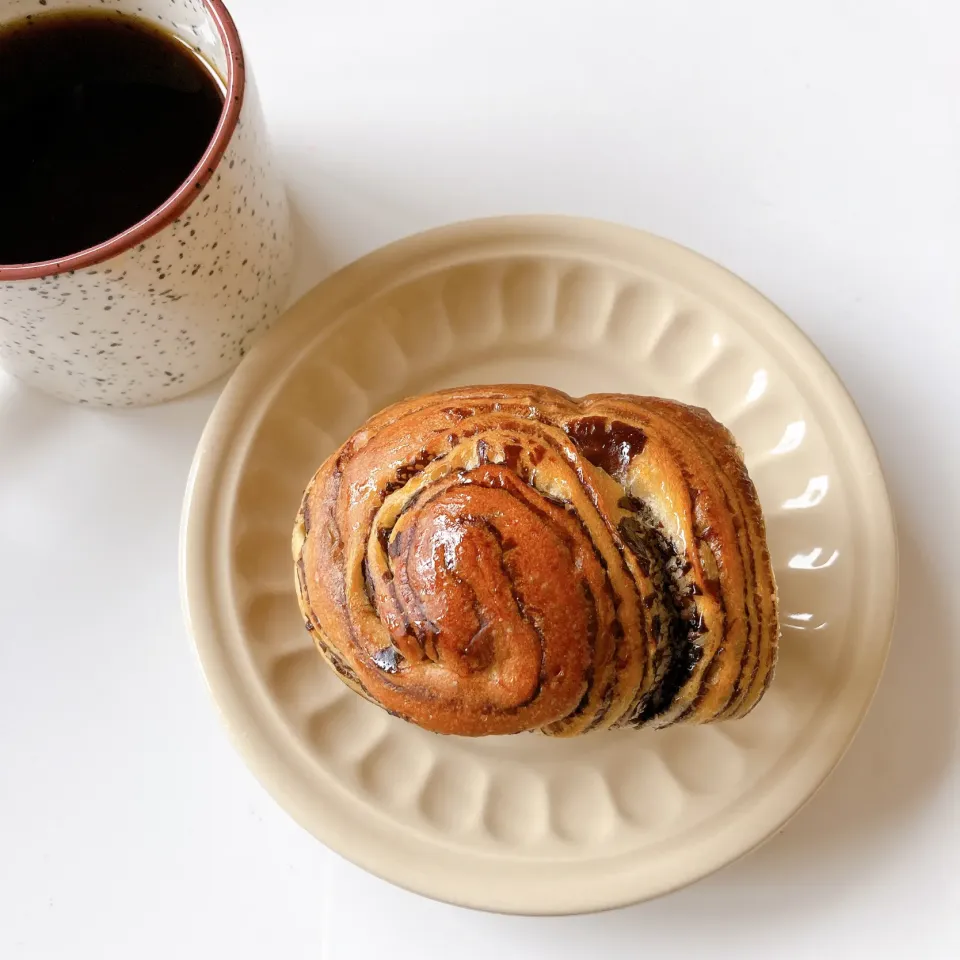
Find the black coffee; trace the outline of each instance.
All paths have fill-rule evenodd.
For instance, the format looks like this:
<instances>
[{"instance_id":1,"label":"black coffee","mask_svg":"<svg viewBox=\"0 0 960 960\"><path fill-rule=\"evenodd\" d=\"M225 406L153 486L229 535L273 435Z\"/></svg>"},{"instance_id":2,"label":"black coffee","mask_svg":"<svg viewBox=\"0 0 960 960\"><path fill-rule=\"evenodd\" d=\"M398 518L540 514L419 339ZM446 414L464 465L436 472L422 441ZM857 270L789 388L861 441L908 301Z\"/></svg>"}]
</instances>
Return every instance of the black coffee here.
<instances>
[{"instance_id":1,"label":"black coffee","mask_svg":"<svg viewBox=\"0 0 960 960\"><path fill-rule=\"evenodd\" d=\"M221 81L203 59L178 39L139 19L110 13L82 11L34 16L0 27L0 265L19 264L54 259L86 249L121 233L161 205L187 179L211 141L224 105Z\"/></svg>"}]
</instances>

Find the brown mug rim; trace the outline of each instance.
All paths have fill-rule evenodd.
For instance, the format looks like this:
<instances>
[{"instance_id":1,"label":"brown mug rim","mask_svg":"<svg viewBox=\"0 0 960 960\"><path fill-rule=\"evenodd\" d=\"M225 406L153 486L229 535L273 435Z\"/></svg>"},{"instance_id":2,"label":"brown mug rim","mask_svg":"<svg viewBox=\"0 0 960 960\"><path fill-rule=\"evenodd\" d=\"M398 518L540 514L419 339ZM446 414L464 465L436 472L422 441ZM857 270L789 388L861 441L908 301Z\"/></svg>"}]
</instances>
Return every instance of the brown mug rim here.
<instances>
[{"instance_id":1,"label":"brown mug rim","mask_svg":"<svg viewBox=\"0 0 960 960\"><path fill-rule=\"evenodd\" d=\"M222 0L200 0L213 19L226 53L227 72L224 105L216 128L206 150L189 176L165 202L131 227L101 243L61 258L25 264L0 265L0 281L38 279L58 275L99 264L144 242L179 217L198 198L218 167L235 132L246 92L246 73L244 56L239 34L234 21Z\"/></svg>"}]
</instances>

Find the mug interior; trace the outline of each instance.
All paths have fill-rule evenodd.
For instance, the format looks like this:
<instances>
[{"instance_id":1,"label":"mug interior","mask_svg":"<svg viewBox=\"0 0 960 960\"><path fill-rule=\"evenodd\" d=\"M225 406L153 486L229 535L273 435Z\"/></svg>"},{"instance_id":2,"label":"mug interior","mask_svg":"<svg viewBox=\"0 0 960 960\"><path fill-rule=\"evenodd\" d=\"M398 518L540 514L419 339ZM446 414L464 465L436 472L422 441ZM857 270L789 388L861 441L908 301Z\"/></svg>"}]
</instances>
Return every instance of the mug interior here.
<instances>
[{"instance_id":1,"label":"mug interior","mask_svg":"<svg viewBox=\"0 0 960 960\"><path fill-rule=\"evenodd\" d=\"M87 0L0 0L0 24L31 16L40 16L67 10L111 11L138 17L156 24L169 33L174 34L203 56L216 70L223 81L227 82L227 44L220 34L208 3L203 0L108 0L98 3Z\"/></svg>"},{"instance_id":2,"label":"mug interior","mask_svg":"<svg viewBox=\"0 0 960 960\"><path fill-rule=\"evenodd\" d=\"M0 265L0 280L34 279L94 265L144 241L180 215L196 198L222 158L237 123L245 89L245 74L242 49L234 23L221 0L102 0L98 5L89 0L0 0L0 25L32 16L39 17L67 10L111 11L137 17L152 23L181 40L207 61L221 79L225 90L224 105L215 131L207 148L188 178L161 206L119 234L97 245L55 260L19 265Z\"/></svg>"}]
</instances>

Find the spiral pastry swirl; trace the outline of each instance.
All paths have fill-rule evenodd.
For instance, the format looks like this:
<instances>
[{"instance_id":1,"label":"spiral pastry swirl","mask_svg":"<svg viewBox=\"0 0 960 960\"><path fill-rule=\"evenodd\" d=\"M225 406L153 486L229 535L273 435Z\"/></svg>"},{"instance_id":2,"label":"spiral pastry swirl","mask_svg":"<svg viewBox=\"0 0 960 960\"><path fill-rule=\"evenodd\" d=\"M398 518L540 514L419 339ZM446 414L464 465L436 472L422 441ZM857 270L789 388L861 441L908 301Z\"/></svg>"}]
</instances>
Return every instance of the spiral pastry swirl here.
<instances>
[{"instance_id":1,"label":"spiral pastry swirl","mask_svg":"<svg viewBox=\"0 0 960 960\"><path fill-rule=\"evenodd\" d=\"M598 729L710 722L744 716L758 703L773 674L779 637L776 591L759 502L733 437L705 411L662 399L600 394L578 400L543 386L459 388L401 402L373 417L321 466L306 491L294 529L293 548L300 607L320 652L348 686L392 713L437 733L476 736L538 730L557 737Z\"/></svg>"}]
</instances>

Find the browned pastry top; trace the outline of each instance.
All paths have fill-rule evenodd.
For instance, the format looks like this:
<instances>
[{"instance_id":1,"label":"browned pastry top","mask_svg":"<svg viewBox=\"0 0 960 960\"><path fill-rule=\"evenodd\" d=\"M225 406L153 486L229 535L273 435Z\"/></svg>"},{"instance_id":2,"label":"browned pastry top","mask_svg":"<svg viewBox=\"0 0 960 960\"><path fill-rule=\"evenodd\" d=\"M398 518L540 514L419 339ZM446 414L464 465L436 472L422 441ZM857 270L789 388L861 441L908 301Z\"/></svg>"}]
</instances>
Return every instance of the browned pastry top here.
<instances>
[{"instance_id":1,"label":"browned pastry top","mask_svg":"<svg viewBox=\"0 0 960 960\"><path fill-rule=\"evenodd\" d=\"M778 638L776 593L759 504L733 438L707 412L661 399L599 394L579 400L542 386L461 388L402 401L373 417L322 466L306 491L294 535L299 602L321 652L351 687L395 714L436 732L467 735L503 734L535 729L566 736L600 728L708 721L743 716L758 702L773 672Z\"/></svg>"}]
</instances>

